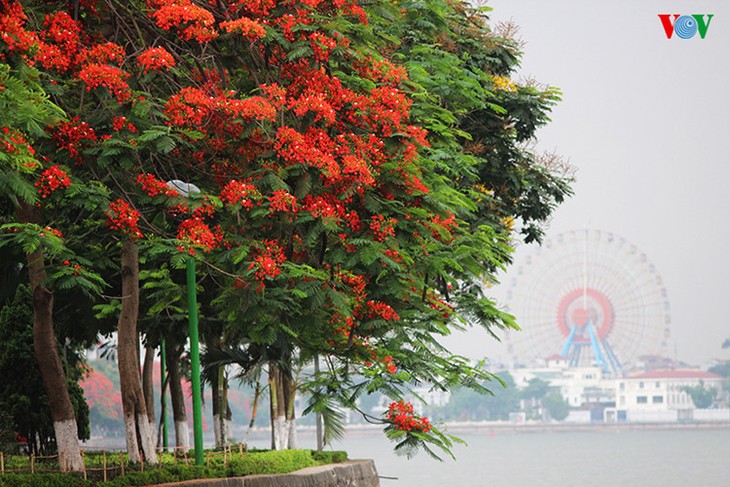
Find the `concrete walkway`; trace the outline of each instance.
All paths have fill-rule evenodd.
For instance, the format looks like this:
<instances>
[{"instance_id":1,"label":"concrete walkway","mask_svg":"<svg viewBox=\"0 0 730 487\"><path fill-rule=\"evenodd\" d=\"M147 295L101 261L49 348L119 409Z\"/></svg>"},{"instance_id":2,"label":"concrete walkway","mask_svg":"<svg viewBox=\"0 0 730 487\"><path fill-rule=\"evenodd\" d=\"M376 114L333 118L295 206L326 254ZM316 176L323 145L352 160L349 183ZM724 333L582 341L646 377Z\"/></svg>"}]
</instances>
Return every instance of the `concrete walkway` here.
<instances>
[{"instance_id":1,"label":"concrete walkway","mask_svg":"<svg viewBox=\"0 0 730 487\"><path fill-rule=\"evenodd\" d=\"M344 486L351 487L379 487L379 481L374 462L370 460L352 460L346 462L321 466L311 467L286 474L272 475L258 475L220 479L199 479L173 483L159 484L158 487L340 487Z\"/></svg>"}]
</instances>

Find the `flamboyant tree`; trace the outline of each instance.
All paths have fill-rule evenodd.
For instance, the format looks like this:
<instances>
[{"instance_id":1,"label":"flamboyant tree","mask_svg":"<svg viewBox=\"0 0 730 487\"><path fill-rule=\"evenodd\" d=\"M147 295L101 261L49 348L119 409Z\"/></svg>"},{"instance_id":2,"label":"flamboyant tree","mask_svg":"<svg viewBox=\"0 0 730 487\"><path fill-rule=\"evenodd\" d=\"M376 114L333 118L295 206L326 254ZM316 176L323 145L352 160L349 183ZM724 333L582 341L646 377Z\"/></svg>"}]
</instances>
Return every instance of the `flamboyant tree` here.
<instances>
[{"instance_id":1,"label":"flamboyant tree","mask_svg":"<svg viewBox=\"0 0 730 487\"><path fill-rule=\"evenodd\" d=\"M516 144L531 137L556 95L551 91L515 87L508 78L517 56L490 33L483 17L459 4L374 2L369 16L356 0L184 0L45 2L0 0L0 54L9 77L33 68L36 83L66 112L37 119L32 133L15 120L7 124L6 140L15 165L4 167L2 184L13 184L19 207L34 210L5 226L23 234L38 233L36 213L79 201L81 217L58 221L65 233L84 233L84 242L53 238L57 254L91 246L107 271L109 250L121 248L120 366L129 438L144 437L145 410L140 385L136 326L141 296L137 266L169 260L174 267L191 258L198 259L207 317L224 323L215 340L222 350L234 348L245 370L267 368L274 448L294 446L294 399L299 386L311 391L313 411L332 411L334 403L355 408L359 395L381 389L394 399L380 420L402 450L428 442L447 449L451 441L402 399L410 384L423 382L446 389L457 383L477 389L490 374L443 348L438 338L471 319L489 327L511 326L512 320L483 295L481 283L509 261L510 221L521 218L529 240L568 188ZM60 270L92 280L102 269L73 257ZM295 380L297 368L316 357L323 358L324 370L301 385ZM173 289L169 273L149 273L148 289ZM464 85L447 88L449 63ZM41 152L27 169L18 153ZM481 55L477 43L490 39L492 52ZM50 320L51 305L37 308ZM154 452L143 448L146 459L154 461ZM28 146L29 134L43 143ZM180 191L193 182L199 191Z\"/></svg>"}]
</instances>

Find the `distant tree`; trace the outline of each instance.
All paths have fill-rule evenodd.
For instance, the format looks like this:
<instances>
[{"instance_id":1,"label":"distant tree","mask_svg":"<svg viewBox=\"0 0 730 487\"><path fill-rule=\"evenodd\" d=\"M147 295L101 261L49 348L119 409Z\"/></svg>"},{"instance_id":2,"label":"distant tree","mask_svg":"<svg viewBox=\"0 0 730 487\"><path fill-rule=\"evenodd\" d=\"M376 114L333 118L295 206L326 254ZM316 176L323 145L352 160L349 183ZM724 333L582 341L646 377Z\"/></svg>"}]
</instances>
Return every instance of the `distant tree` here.
<instances>
[{"instance_id":1,"label":"distant tree","mask_svg":"<svg viewBox=\"0 0 730 487\"><path fill-rule=\"evenodd\" d=\"M699 385L693 386L686 386L682 388L682 391L690 395L696 408L701 409L706 409L711 406L716 396L717 392L715 388L705 388L703 381L700 381Z\"/></svg>"},{"instance_id":2,"label":"distant tree","mask_svg":"<svg viewBox=\"0 0 730 487\"><path fill-rule=\"evenodd\" d=\"M730 378L730 361L726 361L717 364L708 369L708 371L726 378Z\"/></svg>"},{"instance_id":3,"label":"distant tree","mask_svg":"<svg viewBox=\"0 0 730 487\"><path fill-rule=\"evenodd\" d=\"M502 383L502 387L495 387L494 382L484 383L484 387L490 386L490 394L483 394L468 388L457 389L452 392L449 402L445 406L431 409L428 413L432 416L449 420L463 421L470 420L507 420L511 413L519 410L520 393L516 388L512 376L506 372L501 372L494 376Z\"/></svg>"},{"instance_id":4,"label":"distant tree","mask_svg":"<svg viewBox=\"0 0 730 487\"><path fill-rule=\"evenodd\" d=\"M14 299L0 309L0 378L0 409L10 417L13 431L28 439L31 452L36 454L51 452L56 448L56 444L50 406L37 365L33 344L33 314L29 285L20 285L17 289ZM78 427L79 439L89 439L89 411L81 389L69 378L67 386ZM67 374L74 376L77 372Z\"/></svg>"},{"instance_id":5,"label":"distant tree","mask_svg":"<svg viewBox=\"0 0 730 487\"><path fill-rule=\"evenodd\" d=\"M548 382L538 378L534 378L529 380L526 388L521 391L521 395L523 399L531 399L540 400L548 394L550 386Z\"/></svg>"},{"instance_id":6,"label":"distant tree","mask_svg":"<svg viewBox=\"0 0 730 487\"><path fill-rule=\"evenodd\" d=\"M562 421L568 417L570 408L569 404L560 394L554 393L549 393L542 400L543 407L546 409L551 418L557 421Z\"/></svg>"}]
</instances>

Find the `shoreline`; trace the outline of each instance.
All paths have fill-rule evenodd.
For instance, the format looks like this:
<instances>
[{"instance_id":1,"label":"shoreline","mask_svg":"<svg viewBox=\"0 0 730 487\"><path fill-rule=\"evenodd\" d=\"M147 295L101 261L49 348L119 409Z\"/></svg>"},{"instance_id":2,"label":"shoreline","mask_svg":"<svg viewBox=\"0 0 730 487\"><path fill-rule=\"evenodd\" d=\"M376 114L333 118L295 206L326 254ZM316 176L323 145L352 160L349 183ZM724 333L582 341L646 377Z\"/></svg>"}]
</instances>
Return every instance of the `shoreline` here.
<instances>
[{"instance_id":1,"label":"shoreline","mask_svg":"<svg viewBox=\"0 0 730 487\"><path fill-rule=\"evenodd\" d=\"M629 423L530 423L520 424L505 422L449 422L435 425L445 433L458 435L469 434L485 434L506 433L523 434L595 431L615 432L622 431L660 430L693 430L716 429L730 429L730 422L693 422L671 423L652 422L642 423L637 422ZM346 436L367 436L382 433L382 425L347 425ZM304 426L297 433L304 435L314 434L314 428Z\"/></svg>"}]
</instances>

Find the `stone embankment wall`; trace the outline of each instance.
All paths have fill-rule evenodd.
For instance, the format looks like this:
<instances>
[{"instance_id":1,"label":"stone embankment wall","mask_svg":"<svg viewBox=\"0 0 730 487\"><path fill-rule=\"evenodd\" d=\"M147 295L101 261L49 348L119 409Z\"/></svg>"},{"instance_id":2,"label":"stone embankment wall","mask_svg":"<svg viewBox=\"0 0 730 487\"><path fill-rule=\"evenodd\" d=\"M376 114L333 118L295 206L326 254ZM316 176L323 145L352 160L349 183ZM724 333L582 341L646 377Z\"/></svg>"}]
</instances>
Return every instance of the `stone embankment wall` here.
<instances>
[{"instance_id":1,"label":"stone embankment wall","mask_svg":"<svg viewBox=\"0 0 730 487\"><path fill-rule=\"evenodd\" d=\"M353 460L342 463L308 468L287 474L273 475L258 475L243 477L219 479L203 479L174 483L161 484L157 487L345 487L380 487L379 480L373 460Z\"/></svg>"}]
</instances>

